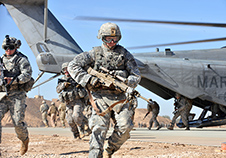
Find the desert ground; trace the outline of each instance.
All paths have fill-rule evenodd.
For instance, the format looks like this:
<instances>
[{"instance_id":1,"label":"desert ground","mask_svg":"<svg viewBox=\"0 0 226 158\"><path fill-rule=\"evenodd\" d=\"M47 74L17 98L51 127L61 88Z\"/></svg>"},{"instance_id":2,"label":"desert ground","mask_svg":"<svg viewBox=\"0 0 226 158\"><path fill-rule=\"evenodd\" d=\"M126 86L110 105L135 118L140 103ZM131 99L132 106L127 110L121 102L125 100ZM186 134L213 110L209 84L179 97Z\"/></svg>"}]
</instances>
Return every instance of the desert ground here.
<instances>
[{"instance_id":1,"label":"desert ground","mask_svg":"<svg viewBox=\"0 0 226 158\"><path fill-rule=\"evenodd\" d=\"M71 137L64 137L57 135L45 136L47 135L30 135L30 142L28 151L25 155L21 156L19 155L20 141L16 137L16 135L11 133L3 133L3 138L1 146L1 153L2 157L7 158L29 157L30 158L69 158L76 157L83 158L88 157L89 147L89 137L85 137L85 139L81 140L74 139ZM154 142L134 141L128 141L111 157L116 158L146 158L150 157L155 158L226 158L226 152L223 152L220 147L212 146L205 146L191 145L176 143L158 143Z\"/></svg>"},{"instance_id":2,"label":"desert ground","mask_svg":"<svg viewBox=\"0 0 226 158\"><path fill-rule=\"evenodd\" d=\"M30 140L28 152L24 155L20 156L19 152L20 146L20 142L17 138L15 133L3 133L2 137L1 150L1 157L8 158L28 157L35 158L48 158L55 157L53 158L80 157L88 157L89 149L89 137L85 137L85 139L81 140L75 139L71 136L60 136L56 134L49 135L29 134ZM129 140L111 157L116 158L145 158L149 157L160 158L221 158L226 157L226 152L222 151L220 146L204 146L187 144L179 143L169 143L145 141L133 141ZM26 102L27 106L25 120L29 128L30 127L42 127L44 126L41 120L41 115L39 111L39 107L43 99L39 97L37 98L27 98ZM144 121L143 118L146 112L146 109L136 109L135 119L134 122L136 128L139 122L147 124L151 117L151 113ZM12 127L12 121L9 115L7 113L2 121L2 125L6 127ZM169 124L170 120L166 118L159 116L158 119L160 123L164 125ZM59 102L57 102L57 99L53 99L57 106L59 106ZM58 118L58 126L61 126ZM46 100L49 105L51 101Z\"/></svg>"}]
</instances>

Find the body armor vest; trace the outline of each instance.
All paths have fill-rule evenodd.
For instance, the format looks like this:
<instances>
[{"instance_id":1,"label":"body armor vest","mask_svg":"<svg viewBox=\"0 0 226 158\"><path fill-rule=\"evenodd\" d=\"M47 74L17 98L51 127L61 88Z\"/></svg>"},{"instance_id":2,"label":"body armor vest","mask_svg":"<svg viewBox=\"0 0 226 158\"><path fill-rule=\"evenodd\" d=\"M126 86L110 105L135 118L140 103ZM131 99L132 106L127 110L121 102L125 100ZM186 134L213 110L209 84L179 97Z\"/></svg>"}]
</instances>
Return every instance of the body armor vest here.
<instances>
[{"instance_id":1,"label":"body armor vest","mask_svg":"<svg viewBox=\"0 0 226 158\"><path fill-rule=\"evenodd\" d=\"M4 62L4 66L6 69L4 73L4 76L7 77L13 77L14 79L19 75L21 74L19 61L23 58L26 58L27 60L27 56L26 56L20 52L16 52L12 58L8 60L3 54L2 59L3 64ZM34 83L34 80L31 76L31 78L28 82L21 84L17 84L11 85L9 90L23 90L27 92L31 90Z\"/></svg>"},{"instance_id":2,"label":"body armor vest","mask_svg":"<svg viewBox=\"0 0 226 158\"><path fill-rule=\"evenodd\" d=\"M125 49L122 47L118 45L117 45L115 49L107 52L103 52L105 51L99 46L100 47L95 47L93 48L95 52L95 61L93 69L99 71L100 66L106 68L111 71L112 70L125 70Z\"/></svg>"}]
</instances>

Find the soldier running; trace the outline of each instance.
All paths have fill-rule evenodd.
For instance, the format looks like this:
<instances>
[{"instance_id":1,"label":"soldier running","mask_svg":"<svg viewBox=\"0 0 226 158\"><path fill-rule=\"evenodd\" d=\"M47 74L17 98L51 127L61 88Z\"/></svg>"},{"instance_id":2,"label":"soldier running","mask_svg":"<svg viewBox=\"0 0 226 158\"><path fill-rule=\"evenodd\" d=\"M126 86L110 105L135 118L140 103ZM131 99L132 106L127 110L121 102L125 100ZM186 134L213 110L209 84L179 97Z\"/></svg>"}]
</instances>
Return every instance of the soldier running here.
<instances>
[{"instance_id":1,"label":"soldier running","mask_svg":"<svg viewBox=\"0 0 226 158\"><path fill-rule=\"evenodd\" d=\"M65 103L61 103L58 108L60 120L61 123L63 128L65 128L65 124L66 110L66 104Z\"/></svg>"},{"instance_id":2,"label":"soldier running","mask_svg":"<svg viewBox=\"0 0 226 158\"><path fill-rule=\"evenodd\" d=\"M67 70L68 64L68 62L62 64L62 73L65 75L60 79L58 80L58 84L56 89L58 94L59 93L60 93L59 98L61 102L66 103L66 119L69 125L74 136L74 138L82 138L91 134L91 131L88 126L88 119L83 115L83 111L86 105L87 99L87 94L86 90L73 80Z\"/></svg>"},{"instance_id":3,"label":"soldier running","mask_svg":"<svg viewBox=\"0 0 226 158\"><path fill-rule=\"evenodd\" d=\"M51 119L51 121L52 127L56 127L57 125L57 119L56 118L59 114L57 107L55 106L55 102L51 102L51 106L50 106L48 111L48 115L50 115Z\"/></svg>"},{"instance_id":4,"label":"soldier running","mask_svg":"<svg viewBox=\"0 0 226 158\"><path fill-rule=\"evenodd\" d=\"M186 128L184 129L186 130L190 130L188 121L189 122L188 118L190 113L190 111L192 107L192 100L189 99L185 97L180 95L181 94L176 93L175 107L174 116L169 126L170 127L166 127L170 130L173 130L174 126L176 122L176 120L180 115L182 120L182 121Z\"/></svg>"},{"instance_id":5,"label":"soldier running","mask_svg":"<svg viewBox=\"0 0 226 158\"><path fill-rule=\"evenodd\" d=\"M3 97L0 101L0 117L2 121L5 113L10 112L17 136L21 141L20 155L24 155L28 149L29 137L27 127L24 121L25 112L27 105L25 104L26 98L26 92L33 86L29 87L32 76L32 69L27 57L17 50L21 44L20 40L15 39L17 38L6 36L1 47L5 50L5 54L1 57L1 69L0 88L1 92L5 92L6 96ZM1 141L2 127L0 122L0 143Z\"/></svg>"},{"instance_id":6,"label":"soldier running","mask_svg":"<svg viewBox=\"0 0 226 158\"><path fill-rule=\"evenodd\" d=\"M90 143L89 158L104 157L106 158L109 157L118 150L126 140L130 138L130 134L129 134L133 127L132 117L133 113L129 108L129 102L119 103L118 102L126 99L127 92L122 91L117 87L112 86L108 87L100 82L99 78L96 77L87 73L87 69L90 67L97 71L100 71L100 67L103 67L117 75L126 78L125 82L129 87L135 88L138 84L141 78L138 68L133 56L122 46L117 44L121 38L121 33L118 25L109 22L102 25L98 33L98 38L102 40L103 42L102 46L94 47L91 51L82 53L78 55L70 62L68 66L68 70L72 78L78 83L82 86L87 88L89 93L90 90L92 94L89 95L93 106L92 115L89 121L89 125L92 130L92 133L89 144ZM113 133L111 135L108 139L104 148L104 143L108 129L109 129L110 121L111 117L113 119L115 124ZM118 103L111 112L103 116L98 115L99 112L103 112L110 106L115 103Z\"/></svg>"},{"instance_id":7,"label":"soldier running","mask_svg":"<svg viewBox=\"0 0 226 158\"><path fill-rule=\"evenodd\" d=\"M42 120L45 126L45 127L49 127L47 118L49 106L47 105L45 100L43 100L41 106L40 107L40 111L42 116Z\"/></svg>"},{"instance_id":8,"label":"soldier running","mask_svg":"<svg viewBox=\"0 0 226 158\"><path fill-rule=\"evenodd\" d=\"M153 100L149 99L150 102L148 102L147 109L148 111L145 117L151 112L152 112L152 116L149 122L149 126L148 129L151 130L153 123L154 122L156 127L158 128L155 130L158 130L162 127L159 123L157 119L158 113L159 115L159 110L160 108L157 102L155 101L151 101Z\"/></svg>"}]
</instances>

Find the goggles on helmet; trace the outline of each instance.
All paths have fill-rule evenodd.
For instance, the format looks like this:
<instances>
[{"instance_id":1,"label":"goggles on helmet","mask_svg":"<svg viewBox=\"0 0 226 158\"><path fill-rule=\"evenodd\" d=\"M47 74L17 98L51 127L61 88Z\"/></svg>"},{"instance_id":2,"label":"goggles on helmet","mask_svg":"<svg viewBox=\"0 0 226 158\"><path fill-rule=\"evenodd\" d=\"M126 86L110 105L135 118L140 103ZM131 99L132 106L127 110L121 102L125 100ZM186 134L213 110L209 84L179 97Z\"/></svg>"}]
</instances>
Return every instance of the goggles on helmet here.
<instances>
[{"instance_id":1,"label":"goggles on helmet","mask_svg":"<svg viewBox=\"0 0 226 158\"><path fill-rule=\"evenodd\" d=\"M7 45L3 46L4 51L5 50L9 50L7 49L11 50L14 50L15 48L15 46L13 45Z\"/></svg>"},{"instance_id":2,"label":"goggles on helmet","mask_svg":"<svg viewBox=\"0 0 226 158\"><path fill-rule=\"evenodd\" d=\"M119 41L119 37L117 36L104 36L103 39L103 41L107 43L111 43L113 41L115 43L117 43Z\"/></svg>"}]
</instances>

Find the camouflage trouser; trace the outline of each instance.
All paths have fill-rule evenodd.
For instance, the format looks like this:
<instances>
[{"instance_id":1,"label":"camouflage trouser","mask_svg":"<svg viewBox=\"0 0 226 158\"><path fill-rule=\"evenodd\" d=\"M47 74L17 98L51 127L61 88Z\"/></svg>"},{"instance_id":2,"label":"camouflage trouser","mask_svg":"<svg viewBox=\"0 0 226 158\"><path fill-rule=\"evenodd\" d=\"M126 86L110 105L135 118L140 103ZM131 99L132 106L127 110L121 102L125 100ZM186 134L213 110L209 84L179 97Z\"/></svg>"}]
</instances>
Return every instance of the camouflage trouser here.
<instances>
[{"instance_id":1,"label":"camouflage trouser","mask_svg":"<svg viewBox=\"0 0 226 158\"><path fill-rule=\"evenodd\" d=\"M157 120L158 113L154 112L152 112L152 117L149 122L149 128L152 128L153 122L154 122L156 126L160 126L159 122Z\"/></svg>"},{"instance_id":2,"label":"camouflage trouser","mask_svg":"<svg viewBox=\"0 0 226 158\"><path fill-rule=\"evenodd\" d=\"M188 127L189 127L188 120L188 114L186 114L186 112L181 111L179 112L180 111L176 112L172 120L171 124L173 127L176 122L176 120L180 115L181 117L182 121L185 126Z\"/></svg>"},{"instance_id":3,"label":"camouflage trouser","mask_svg":"<svg viewBox=\"0 0 226 158\"><path fill-rule=\"evenodd\" d=\"M102 157L104 142L107 132L109 128L110 120L112 117L114 124L115 122L114 130L113 132L106 143L105 148L106 151L110 154L112 154L118 150L126 140L130 138L130 134L128 133L132 130L133 126L132 118L132 112L129 108L129 104L128 103L124 105L119 113L112 111L104 116L104 117L97 115L94 109L92 111L92 115L90 119L89 120L89 124L92 131L92 132L89 144L90 144L89 154L89 158L100 158ZM96 103L98 107L99 107L103 110L109 107L105 104L103 104L103 100L100 99L96 99Z\"/></svg>"},{"instance_id":4,"label":"camouflage trouser","mask_svg":"<svg viewBox=\"0 0 226 158\"><path fill-rule=\"evenodd\" d=\"M84 132L83 129L85 123L89 124L88 123L88 121L85 121L84 123L85 117L83 115L83 110L85 105L84 104L81 100L78 99L74 101L67 104L66 107L66 119L70 127L72 132L75 134L81 132ZM78 131L79 128L79 132Z\"/></svg>"},{"instance_id":5,"label":"camouflage trouser","mask_svg":"<svg viewBox=\"0 0 226 158\"><path fill-rule=\"evenodd\" d=\"M27 93L19 91L21 92L14 92L13 95L11 95L2 99L0 102L0 117L2 121L3 118L5 113L6 113L9 111L14 125L17 136L21 141L25 141L28 137L28 132L26 124L25 125L24 121L26 106L25 102L26 98L26 94ZM0 123L0 142L1 140L2 128L1 121Z\"/></svg>"},{"instance_id":6,"label":"camouflage trouser","mask_svg":"<svg viewBox=\"0 0 226 158\"><path fill-rule=\"evenodd\" d=\"M52 113L50 117L50 122L51 120L52 127L56 127L57 125L56 114L54 113Z\"/></svg>"},{"instance_id":7,"label":"camouflage trouser","mask_svg":"<svg viewBox=\"0 0 226 158\"><path fill-rule=\"evenodd\" d=\"M61 112L60 115L60 120L63 127L65 126L65 117L66 113L65 112Z\"/></svg>"},{"instance_id":8,"label":"camouflage trouser","mask_svg":"<svg viewBox=\"0 0 226 158\"><path fill-rule=\"evenodd\" d=\"M48 125L47 115L47 111L46 111L42 113L42 120L45 125Z\"/></svg>"},{"instance_id":9,"label":"camouflage trouser","mask_svg":"<svg viewBox=\"0 0 226 158\"><path fill-rule=\"evenodd\" d=\"M180 116L181 116L182 121L185 126L185 127L189 127L189 121L188 119L190 111L192 107L192 104L187 104L179 108L177 112L175 113L171 123L171 124L173 127L175 123L177 118Z\"/></svg>"}]
</instances>

